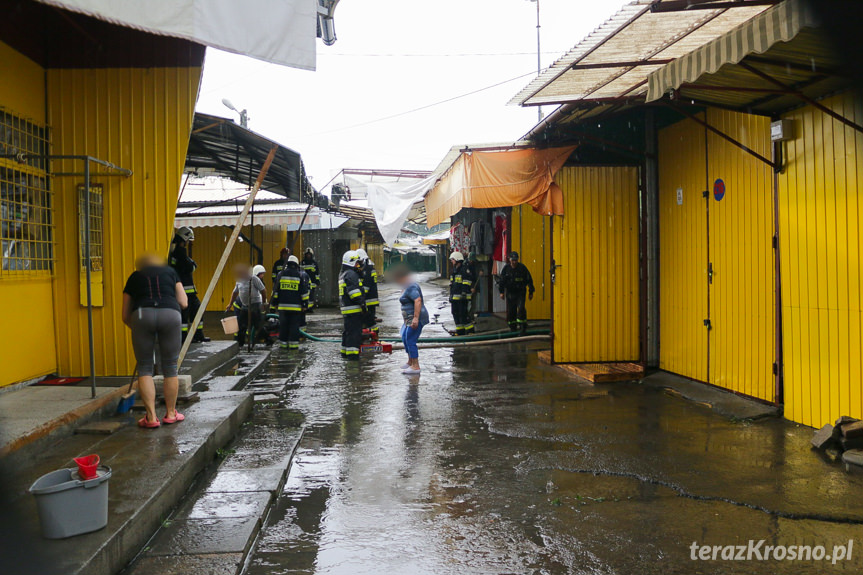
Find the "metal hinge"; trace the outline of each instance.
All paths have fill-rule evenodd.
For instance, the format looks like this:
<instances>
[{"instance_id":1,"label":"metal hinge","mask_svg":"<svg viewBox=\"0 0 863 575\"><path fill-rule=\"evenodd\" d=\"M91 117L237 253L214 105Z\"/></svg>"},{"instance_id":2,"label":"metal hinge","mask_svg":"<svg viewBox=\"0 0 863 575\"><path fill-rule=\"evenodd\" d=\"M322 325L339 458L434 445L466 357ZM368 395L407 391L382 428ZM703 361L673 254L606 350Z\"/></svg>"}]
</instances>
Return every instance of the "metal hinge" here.
<instances>
[{"instance_id":1,"label":"metal hinge","mask_svg":"<svg viewBox=\"0 0 863 575\"><path fill-rule=\"evenodd\" d=\"M778 375L779 369L778 363L774 362L772 365L772 371L773 375Z\"/></svg>"},{"instance_id":2,"label":"metal hinge","mask_svg":"<svg viewBox=\"0 0 863 575\"><path fill-rule=\"evenodd\" d=\"M709 197L709 191L706 190L702 192L703 198L708 199Z\"/></svg>"},{"instance_id":3,"label":"metal hinge","mask_svg":"<svg viewBox=\"0 0 863 575\"><path fill-rule=\"evenodd\" d=\"M773 249L777 249L778 245L778 235L776 234L775 233L772 237L772 247Z\"/></svg>"},{"instance_id":4,"label":"metal hinge","mask_svg":"<svg viewBox=\"0 0 863 575\"><path fill-rule=\"evenodd\" d=\"M712 324L710 319L704 319L703 321L703 325L709 329L712 329Z\"/></svg>"}]
</instances>

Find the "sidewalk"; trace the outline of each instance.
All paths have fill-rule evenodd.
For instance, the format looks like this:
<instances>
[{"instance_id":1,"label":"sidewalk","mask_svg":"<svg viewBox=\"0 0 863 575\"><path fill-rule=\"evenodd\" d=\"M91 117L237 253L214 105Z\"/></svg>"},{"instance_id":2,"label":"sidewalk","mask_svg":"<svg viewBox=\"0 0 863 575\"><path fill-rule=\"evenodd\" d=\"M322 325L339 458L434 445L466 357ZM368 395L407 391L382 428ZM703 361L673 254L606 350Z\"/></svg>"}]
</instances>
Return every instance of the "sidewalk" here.
<instances>
[{"instance_id":1,"label":"sidewalk","mask_svg":"<svg viewBox=\"0 0 863 575\"><path fill-rule=\"evenodd\" d=\"M33 385L0 393L0 458L4 458L24 448L38 450L46 443L72 434L76 428L95 419L112 414L116 408L119 399L126 391L130 377L101 377L97 379L96 398L91 397L90 379L86 379L74 385L56 386L45 386ZM238 345L227 340L193 345L180 373L191 375L193 384L237 354Z\"/></svg>"},{"instance_id":2,"label":"sidewalk","mask_svg":"<svg viewBox=\"0 0 863 575\"><path fill-rule=\"evenodd\" d=\"M62 387L32 386L0 394L0 419L3 456L0 460L3 503L0 520L7 526L13 525L16 533L30 548L4 550L4 565L16 566L37 558L54 571L66 575L115 575L143 546L189 489L197 475L211 463L218 452L235 436L252 411L253 400L250 392L208 388L207 382L238 363L247 364L251 373L234 377L233 387L241 388L267 358L270 350L238 355L236 342L222 341L194 346L182 369L197 385L200 402L179 406L187 418L183 423L145 431L134 425L141 412L135 411L119 416L114 413L120 396L126 391L129 378L98 378L97 399L92 399L88 381ZM113 468L109 486L109 522L105 529L63 540L49 540L42 538L34 499L26 490L44 473L74 465L71 458L92 453L99 454L103 465ZM112 434L80 433L84 424L97 421L116 425Z\"/></svg>"}]
</instances>

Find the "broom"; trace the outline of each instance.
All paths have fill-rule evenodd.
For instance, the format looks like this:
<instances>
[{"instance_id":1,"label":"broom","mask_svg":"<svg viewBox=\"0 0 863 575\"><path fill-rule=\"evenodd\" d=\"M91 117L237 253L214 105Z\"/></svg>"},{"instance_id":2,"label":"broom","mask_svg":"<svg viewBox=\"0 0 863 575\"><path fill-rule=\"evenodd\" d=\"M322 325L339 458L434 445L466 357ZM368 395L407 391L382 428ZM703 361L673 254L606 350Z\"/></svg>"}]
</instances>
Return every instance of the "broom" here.
<instances>
[{"instance_id":1,"label":"broom","mask_svg":"<svg viewBox=\"0 0 863 575\"><path fill-rule=\"evenodd\" d=\"M133 373L126 393L120 399L117 409L117 414L124 414L130 411L135 403L136 395L136 390L131 389L136 379L137 371L137 364L135 370Z\"/></svg>"}]
</instances>

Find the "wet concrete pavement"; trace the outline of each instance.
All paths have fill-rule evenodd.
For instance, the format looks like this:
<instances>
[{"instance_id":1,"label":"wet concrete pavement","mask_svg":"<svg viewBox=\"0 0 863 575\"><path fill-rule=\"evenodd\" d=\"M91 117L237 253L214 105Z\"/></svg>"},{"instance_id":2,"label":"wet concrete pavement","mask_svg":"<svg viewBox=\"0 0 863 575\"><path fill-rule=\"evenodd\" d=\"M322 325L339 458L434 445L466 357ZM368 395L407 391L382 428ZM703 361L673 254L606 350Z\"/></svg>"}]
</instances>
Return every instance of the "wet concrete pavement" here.
<instances>
[{"instance_id":1,"label":"wet concrete pavement","mask_svg":"<svg viewBox=\"0 0 863 575\"><path fill-rule=\"evenodd\" d=\"M863 567L863 479L845 473L840 464L821 459L809 449L810 429L776 419L753 422L731 420L703 407L636 383L595 386L573 382L558 370L538 363L533 349L515 344L421 351L423 375L412 379L398 372L404 353L366 358L359 364L342 362L335 344L305 344L301 352L276 351L264 378L287 372L297 373L281 399L305 417L306 428L285 485L254 548L246 572L250 574L304 574L701 573L859 573ZM766 545L825 545L829 555L834 545L856 540L851 561L692 561L690 544L740 545L763 539ZM393 290L384 289L385 334L394 334L399 325ZM331 333L338 327L337 315L310 315L309 332ZM444 302L442 289L425 283L424 288L432 312Z\"/></svg>"}]
</instances>

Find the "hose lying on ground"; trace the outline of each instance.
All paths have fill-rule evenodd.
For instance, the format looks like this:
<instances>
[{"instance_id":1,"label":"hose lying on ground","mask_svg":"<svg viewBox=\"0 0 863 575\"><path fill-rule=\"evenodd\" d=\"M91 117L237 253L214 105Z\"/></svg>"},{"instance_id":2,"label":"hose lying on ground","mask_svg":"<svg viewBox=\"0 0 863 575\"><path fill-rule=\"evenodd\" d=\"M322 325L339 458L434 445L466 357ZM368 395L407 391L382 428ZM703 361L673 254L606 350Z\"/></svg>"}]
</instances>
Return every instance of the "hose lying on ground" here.
<instances>
[{"instance_id":1,"label":"hose lying on ground","mask_svg":"<svg viewBox=\"0 0 863 575\"><path fill-rule=\"evenodd\" d=\"M420 338L417 344L434 344L432 343L447 344L441 347L446 347L466 343L477 343L495 341L507 342L520 341L529 341L525 338L535 337L546 338L549 336L549 332L545 330L529 330L523 336L518 332L511 332L465 336L438 337L426 338ZM341 339L335 339L323 338L311 335L300 329L300 333L310 341L330 343L341 343ZM401 338L380 338L381 341L397 343L401 342Z\"/></svg>"},{"instance_id":2,"label":"hose lying on ground","mask_svg":"<svg viewBox=\"0 0 863 575\"><path fill-rule=\"evenodd\" d=\"M534 341L546 341L551 337L547 334L542 335L532 335L474 341L455 341L464 338L456 337L450 338L445 342L424 343L422 339L419 340L417 347L421 349L446 348L455 347L493 345L516 343ZM400 350L404 349L403 343L393 343L393 350Z\"/></svg>"}]
</instances>

